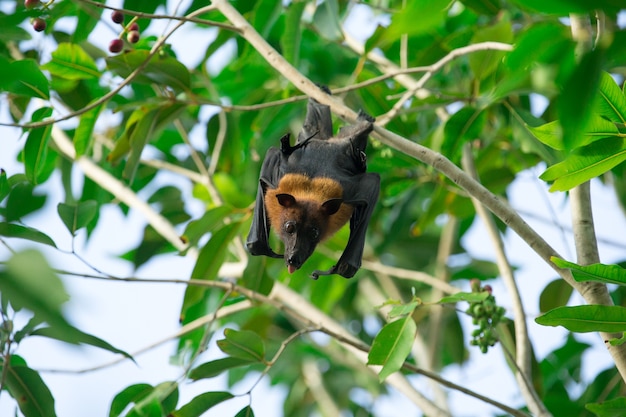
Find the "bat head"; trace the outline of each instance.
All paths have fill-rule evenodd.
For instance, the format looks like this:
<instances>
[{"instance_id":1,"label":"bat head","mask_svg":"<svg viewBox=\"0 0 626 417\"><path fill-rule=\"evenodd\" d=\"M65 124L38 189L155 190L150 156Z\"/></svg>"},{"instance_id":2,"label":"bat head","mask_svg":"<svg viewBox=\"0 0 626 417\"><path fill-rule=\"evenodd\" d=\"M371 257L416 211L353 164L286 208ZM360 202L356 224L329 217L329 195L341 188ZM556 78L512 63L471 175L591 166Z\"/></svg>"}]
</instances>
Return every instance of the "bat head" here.
<instances>
[{"instance_id":1,"label":"bat head","mask_svg":"<svg viewBox=\"0 0 626 417\"><path fill-rule=\"evenodd\" d=\"M341 207L343 200L338 198L329 199L321 203L315 201L304 199L297 200L293 195L285 193L278 193L275 198L280 208L270 220L284 244L284 257L289 273L292 273L301 267L306 260L311 256L318 243L328 236L330 219Z\"/></svg>"}]
</instances>

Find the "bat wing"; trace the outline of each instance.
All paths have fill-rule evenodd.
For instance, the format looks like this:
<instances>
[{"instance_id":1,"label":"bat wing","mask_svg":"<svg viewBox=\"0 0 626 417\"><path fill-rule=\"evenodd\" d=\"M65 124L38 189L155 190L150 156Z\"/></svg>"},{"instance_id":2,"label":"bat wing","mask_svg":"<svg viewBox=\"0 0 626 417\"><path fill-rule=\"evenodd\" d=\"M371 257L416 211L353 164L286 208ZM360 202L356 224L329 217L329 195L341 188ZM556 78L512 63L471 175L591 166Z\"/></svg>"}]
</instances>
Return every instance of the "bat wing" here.
<instances>
[{"instance_id":1,"label":"bat wing","mask_svg":"<svg viewBox=\"0 0 626 417\"><path fill-rule=\"evenodd\" d=\"M315 270L311 275L315 280L321 275L339 274L346 278L351 278L361 266L367 228L378 198L380 187L380 178L378 174L374 173L366 173L354 177L349 186L344 187L344 202L354 205L354 209L350 222L350 234L348 242L341 256L336 265L326 271Z\"/></svg>"},{"instance_id":2,"label":"bat wing","mask_svg":"<svg viewBox=\"0 0 626 417\"><path fill-rule=\"evenodd\" d=\"M270 225L266 210L264 199L267 188L270 187L275 188L284 174L283 170L284 165L283 161L284 157L283 153L279 150L275 148L270 148L267 153L262 165L257 193L256 201L251 228L247 238L246 246L252 255L258 256L262 255L275 258L281 258L284 256L274 252L271 248L269 244Z\"/></svg>"}]
</instances>

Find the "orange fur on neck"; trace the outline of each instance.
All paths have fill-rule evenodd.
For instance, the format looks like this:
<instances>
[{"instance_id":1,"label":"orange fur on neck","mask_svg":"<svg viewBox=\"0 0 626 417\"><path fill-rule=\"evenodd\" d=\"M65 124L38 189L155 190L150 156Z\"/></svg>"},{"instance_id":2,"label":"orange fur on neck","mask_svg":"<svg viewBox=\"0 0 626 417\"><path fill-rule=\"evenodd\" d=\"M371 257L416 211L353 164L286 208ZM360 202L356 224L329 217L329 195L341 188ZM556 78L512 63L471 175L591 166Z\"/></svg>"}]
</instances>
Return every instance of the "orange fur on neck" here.
<instances>
[{"instance_id":1,"label":"orange fur on neck","mask_svg":"<svg viewBox=\"0 0 626 417\"><path fill-rule=\"evenodd\" d=\"M342 202L340 209L335 214L328 216L322 214L321 206L325 201L343 197L343 190L340 184L331 178L321 177L313 178L300 174L287 174L280 181L276 189L267 189L265 197L265 203L270 223L277 231L281 229L283 223L288 219L298 221L301 216L300 212L304 209L299 203L295 207L287 208L280 205L276 196L283 193L290 194L296 199L296 203L305 201L312 204L315 209L314 213L308 212L309 216L316 217L320 224L325 224L320 240L327 239L340 229L351 217L353 210L351 205Z\"/></svg>"}]
</instances>

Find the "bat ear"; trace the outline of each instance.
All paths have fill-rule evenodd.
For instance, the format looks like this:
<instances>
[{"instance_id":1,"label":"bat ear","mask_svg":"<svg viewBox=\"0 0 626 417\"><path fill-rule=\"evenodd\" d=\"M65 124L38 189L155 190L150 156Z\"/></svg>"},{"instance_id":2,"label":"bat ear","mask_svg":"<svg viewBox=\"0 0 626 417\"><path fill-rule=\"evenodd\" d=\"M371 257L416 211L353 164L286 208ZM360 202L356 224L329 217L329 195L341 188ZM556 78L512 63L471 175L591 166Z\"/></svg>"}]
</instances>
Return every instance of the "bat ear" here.
<instances>
[{"instance_id":1,"label":"bat ear","mask_svg":"<svg viewBox=\"0 0 626 417\"><path fill-rule=\"evenodd\" d=\"M339 198L334 198L336 199L332 199L325 201L322 205L322 210L326 215L330 215L334 214L338 211L340 207L343 202L343 199Z\"/></svg>"},{"instance_id":2,"label":"bat ear","mask_svg":"<svg viewBox=\"0 0 626 417\"><path fill-rule=\"evenodd\" d=\"M291 194L281 193L282 194L277 194L276 197L280 205L284 207L291 207L295 205L296 204L296 200Z\"/></svg>"}]
</instances>

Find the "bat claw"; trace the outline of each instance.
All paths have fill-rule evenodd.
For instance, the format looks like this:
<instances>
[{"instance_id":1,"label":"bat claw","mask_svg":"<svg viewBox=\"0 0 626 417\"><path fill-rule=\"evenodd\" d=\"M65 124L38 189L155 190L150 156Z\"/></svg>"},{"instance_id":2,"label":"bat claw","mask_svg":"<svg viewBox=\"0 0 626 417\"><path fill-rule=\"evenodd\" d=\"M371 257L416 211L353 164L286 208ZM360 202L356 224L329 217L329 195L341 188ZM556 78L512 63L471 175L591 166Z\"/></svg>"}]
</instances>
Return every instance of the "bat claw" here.
<instances>
[{"instance_id":1,"label":"bat claw","mask_svg":"<svg viewBox=\"0 0 626 417\"><path fill-rule=\"evenodd\" d=\"M369 122L374 123L376 119L372 116L367 113L362 109L360 109L358 113L357 120L364 120Z\"/></svg>"}]
</instances>

